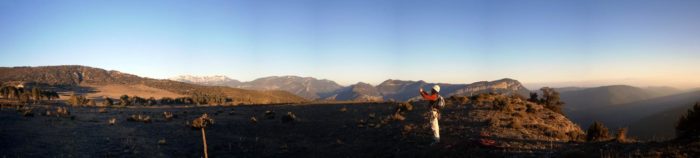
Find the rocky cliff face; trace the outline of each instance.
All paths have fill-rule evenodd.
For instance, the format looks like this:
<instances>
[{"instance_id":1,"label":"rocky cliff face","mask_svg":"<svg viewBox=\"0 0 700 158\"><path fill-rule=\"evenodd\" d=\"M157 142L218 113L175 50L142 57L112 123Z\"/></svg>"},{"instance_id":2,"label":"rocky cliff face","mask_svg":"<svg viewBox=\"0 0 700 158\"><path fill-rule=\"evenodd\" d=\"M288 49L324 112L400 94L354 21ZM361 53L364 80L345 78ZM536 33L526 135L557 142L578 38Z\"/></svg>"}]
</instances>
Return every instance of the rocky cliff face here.
<instances>
[{"instance_id":1,"label":"rocky cliff face","mask_svg":"<svg viewBox=\"0 0 700 158\"><path fill-rule=\"evenodd\" d=\"M468 96L485 93L513 94L518 94L524 96L528 96L529 92L519 81L511 79L506 78L504 79L489 82L487 81L476 82L471 84L463 85L458 86L454 91L446 92L442 94L447 94L447 96Z\"/></svg>"}]
</instances>

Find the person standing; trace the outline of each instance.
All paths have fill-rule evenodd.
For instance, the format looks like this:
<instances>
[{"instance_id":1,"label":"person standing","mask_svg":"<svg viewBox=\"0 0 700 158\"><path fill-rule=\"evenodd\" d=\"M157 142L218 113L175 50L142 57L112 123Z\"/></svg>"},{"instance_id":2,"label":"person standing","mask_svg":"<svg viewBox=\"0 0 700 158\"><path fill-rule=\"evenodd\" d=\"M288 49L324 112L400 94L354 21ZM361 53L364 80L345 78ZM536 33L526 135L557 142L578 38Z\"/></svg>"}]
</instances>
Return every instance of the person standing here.
<instances>
[{"instance_id":1,"label":"person standing","mask_svg":"<svg viewBox=\"0 0 700 158\"><path fill-rule=\"evenodd\" d=\"M431 114L430 119L431 128L433 131L434 141L430 144L432 145L436 144L440 142L440 137L438 120L440 116L439 111L444 105L444 99L443 97L439 95L440 87L439 85L434 85L430 94L429 94L422 89L424 88L420 88L419 91L423 99L429 101L429 105L430 105L429 109Z\"/></svg>"}]
</instances>

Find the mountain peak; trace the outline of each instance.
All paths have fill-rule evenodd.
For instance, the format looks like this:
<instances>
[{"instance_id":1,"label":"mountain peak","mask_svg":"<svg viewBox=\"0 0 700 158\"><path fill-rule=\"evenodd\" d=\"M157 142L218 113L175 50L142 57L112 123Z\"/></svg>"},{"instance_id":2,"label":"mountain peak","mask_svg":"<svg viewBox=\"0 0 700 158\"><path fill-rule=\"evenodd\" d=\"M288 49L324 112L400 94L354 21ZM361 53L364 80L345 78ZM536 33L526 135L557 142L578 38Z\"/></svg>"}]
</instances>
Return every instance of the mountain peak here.
<instances>
[{"instance_id":1,"label":"mountain peak","mask_svg":"<svg viewBox=\"0 0 700 158\"><path fill-rule=\"evenodd\" d=\"M178 76L170 78L169 80L191 83L203 85L214 86L227 86L234 87L241 83L240 81L232 79L226 76L221 75L205 76L183 75L179 76Z\"/></svg>"}]
</instances>

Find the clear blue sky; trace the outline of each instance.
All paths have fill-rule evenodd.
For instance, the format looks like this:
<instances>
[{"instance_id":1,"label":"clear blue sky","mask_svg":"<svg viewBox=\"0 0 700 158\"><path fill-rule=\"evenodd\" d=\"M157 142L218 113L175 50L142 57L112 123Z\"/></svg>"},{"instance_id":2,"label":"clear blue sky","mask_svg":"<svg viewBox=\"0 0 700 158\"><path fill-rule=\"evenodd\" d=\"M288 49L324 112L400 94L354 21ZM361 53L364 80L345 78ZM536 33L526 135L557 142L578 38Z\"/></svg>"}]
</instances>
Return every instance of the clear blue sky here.
<instances>
[{"instance_id":1,"label":"clear blue sky","mask_svg":"<svg viewBox=\"0 0 700 158\"><path fill-rule=\"evenodd\" d=\"M700 86L700 0L671 0L655 1L633 0L494 0L472 1L427 0L423 1L399 0L278 0L223 1L133 0L106 1L0 0L0 66L28 66L78 64L120 71L153 78L166 78L178 75L224 75L244 81L272 75L296 75L330 79L346 85L360 81L376 84L386 79L425 80L431 82L466 83L510 77L525 83L560 83L603 82L644 85Z\"/></svg>"}]
</instances>

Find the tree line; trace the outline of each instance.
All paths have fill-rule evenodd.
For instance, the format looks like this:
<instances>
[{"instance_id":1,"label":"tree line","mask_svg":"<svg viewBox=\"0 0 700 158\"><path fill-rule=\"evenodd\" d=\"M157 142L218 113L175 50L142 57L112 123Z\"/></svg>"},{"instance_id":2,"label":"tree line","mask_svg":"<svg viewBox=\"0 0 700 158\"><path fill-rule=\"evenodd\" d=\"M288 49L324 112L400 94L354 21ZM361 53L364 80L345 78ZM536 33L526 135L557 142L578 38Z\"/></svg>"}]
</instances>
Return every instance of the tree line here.
<instances>
[{"instance_id":1,"label":"tree line","mask_svg":"<svg viewBox=\"0 0 700 158\"><path fill-rule=\"evenodd\" d=\"M189 97L176 97L178 98L165 97L158 99L153 97L145 98L138 96L133 96L123 95L118 98L114 98L104 97L101 100L103 106L144 106L167 105L189 105L193 104L200 105L224 105L231 104L234 100L230 98L222 95L212 95L196 93ZM81 95L72 95L67 101L68 104L75 106L96 106L97 102L95 99L89 99Z\"/></svg>"},{"instance_id":2,"label":"tree line","mask_svg":"<svg viewBox=\"0 0 700 158\"><path fill-rule=\"evenodd\" d=\"M54 91L44 90L34 87L30 89L26 89L22 87L8 86L2 86L0 89L0 96L6 99L13 100L17 100L22 103L39 103L43 100L51 100L58 99L59 97L58 93Z\"/></svg>"}]
</instances>

